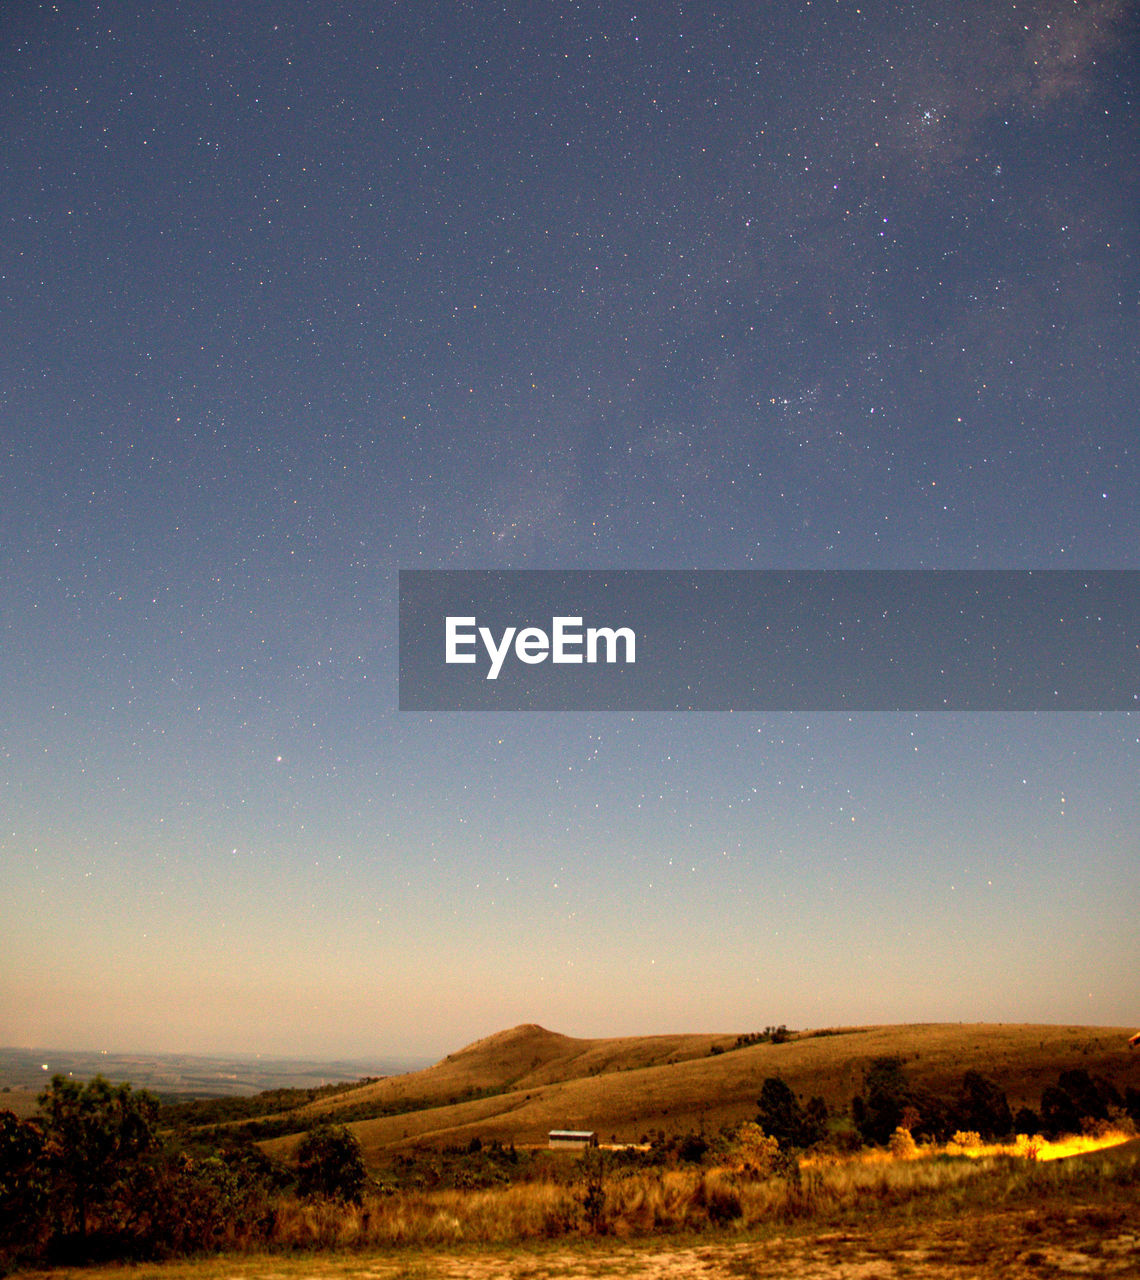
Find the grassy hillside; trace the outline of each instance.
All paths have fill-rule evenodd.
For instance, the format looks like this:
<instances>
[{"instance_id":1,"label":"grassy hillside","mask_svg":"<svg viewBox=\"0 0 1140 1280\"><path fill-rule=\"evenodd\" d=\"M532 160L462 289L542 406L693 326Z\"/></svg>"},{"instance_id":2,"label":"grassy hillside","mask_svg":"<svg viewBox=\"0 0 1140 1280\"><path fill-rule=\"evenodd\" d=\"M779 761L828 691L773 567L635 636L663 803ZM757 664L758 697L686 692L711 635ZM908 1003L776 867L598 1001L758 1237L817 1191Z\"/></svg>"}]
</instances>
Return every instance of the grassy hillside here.
<instances>
[{"instance_id":1,"label":"grassy hillside","mask_svg":"<svg viewBox=\"0 0 1140 1280\"><path fill-rule=\"evenodd\" d=\"M1128 1049L1129 1029L1033 1025L937 1024L853 1028L795 1034L786 1042L734 1047L734 1035L700 1035L575 1039L529 1024L482 1039L422 1071L382 1079L297 1111L298 1129L320 1120L348 1123L371 1160L400 1147L466 1144L472 1137L519 1145L543 1143L551 1127L597 1129L603 1140L636 1141L655 1129L677 1134L700 1129L711 1132L754 1115L760 1086L766 1077L779 1075L801 1096L822 1095L832 1112L845 1113L872 1059L887 1055L901 1057L913 1082L938 1094L952 1095L967 1068L983 1071L1005 1090L1012 1106L1039 1106L1041 1091L1065 1069L1080 1068L1108 1079L1121 1089L1140 1086L1140 1053ZM298 1139L287 1136L265 1144L272 1155L287 1156Z\"/></svg>"},{"instance_id":2,"label":"grassy hillside","mask_svg":"<svg viewBox=\"0 0 1140 1280\"><path fill-rule=\"evenodd\" d=\"M527 1024L480 1039L425 1070L388 1077L303 1109L298 1114L307 1121L320 1117L334 1122L364 1106L403 1112L424 1108L434 1108L507 1092L523 1092L580 1079L708 1057L716 1046L731 1046L734 1037L707 1035L685 1035L599 1039L577 1039L555 1033L533 1024Z\"/></svg>"}]
</instances>

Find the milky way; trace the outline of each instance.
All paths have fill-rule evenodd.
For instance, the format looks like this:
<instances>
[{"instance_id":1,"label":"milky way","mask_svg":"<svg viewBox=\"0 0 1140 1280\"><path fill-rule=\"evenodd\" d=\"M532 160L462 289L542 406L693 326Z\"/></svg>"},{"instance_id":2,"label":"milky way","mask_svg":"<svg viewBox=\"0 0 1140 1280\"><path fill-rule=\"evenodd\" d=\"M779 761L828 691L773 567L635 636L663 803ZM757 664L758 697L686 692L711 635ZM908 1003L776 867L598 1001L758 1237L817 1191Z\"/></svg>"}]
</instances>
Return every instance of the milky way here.
<instances>
[{"instance_id":1,"label":"milky way","mask_svg":"<svg viewBox=\"0 0 1140 1280\"><path fill-rule=\"evenodd\" d=\"M0 915L0 1042L82 1048L432 1053L523 1020L582 1035L900 1020L982 1019L1123 1023L1135 1017L1139 730L1133 715L418 715L396 711L396 572L402 568L1139 568L1135 389L1140 381L1136 6L1123 0L880 4L306 5L49 6L10 0L0 25L0 315L0 601L0 841L7 889Z\"/></svg>"}]
</instances>

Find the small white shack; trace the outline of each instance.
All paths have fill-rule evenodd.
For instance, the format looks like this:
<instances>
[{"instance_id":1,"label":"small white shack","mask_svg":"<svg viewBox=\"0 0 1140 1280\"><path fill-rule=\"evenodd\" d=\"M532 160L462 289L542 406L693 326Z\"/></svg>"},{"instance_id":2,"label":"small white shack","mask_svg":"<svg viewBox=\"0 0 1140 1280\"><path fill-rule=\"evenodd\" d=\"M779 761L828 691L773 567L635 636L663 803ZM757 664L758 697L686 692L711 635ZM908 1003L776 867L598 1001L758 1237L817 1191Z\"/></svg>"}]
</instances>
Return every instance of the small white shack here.
<instances>
[{"instance_id":1,"label":"small white shack","mask_svg":"<svg viewBox=\"0 0 1140 1280\"><path fill-rule=\"evenodd\" d=\"M548 1135L548 1146L553 1149L583 1149L598 1146L598 1136L596 1131L564 1130L551 1130Z\"/></svg>"}]
</instances>

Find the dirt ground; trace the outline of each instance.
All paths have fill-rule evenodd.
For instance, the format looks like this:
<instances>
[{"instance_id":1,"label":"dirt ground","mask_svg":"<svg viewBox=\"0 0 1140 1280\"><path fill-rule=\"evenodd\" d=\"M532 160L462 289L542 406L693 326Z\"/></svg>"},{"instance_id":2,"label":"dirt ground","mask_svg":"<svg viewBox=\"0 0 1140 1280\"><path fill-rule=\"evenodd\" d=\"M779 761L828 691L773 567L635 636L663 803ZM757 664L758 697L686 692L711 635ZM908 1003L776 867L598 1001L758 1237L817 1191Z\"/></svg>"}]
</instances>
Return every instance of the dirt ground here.
<instances>
[{"instance_id":1,"label":"dirt ground","mask_svg":"<svg viewBox=\"0 0 1140 1280\"><path fill-rule=\"evenodd\" d=\"M218 1258L194 1263L22 1273L27 1280L612 1280L706 1280L711 1277L765 1280L1024 1280L1057 1277L1140 1277L1140 1203L1122 1206L1072 1205L890 1223L877 1229L778 1234L763 1240L736 1242L723 1238L693 1243L672 1240L625 1242L610 1240L586 1241L571 1247L553 1243L548 1247L321 1255L313 1257Z\"/></svg>"},{"instance_id":2,"label":"dirt ground","mask_svg":"<svg viewBox=\"0 0 1140 1280\"><path fill-rule=\"evenodd\" d=\"M720 1242L687 1246L616 1245L606 1250L474 1258L421 1258L410 1270L389 1272L362 1270L360 1279L388 1280L388 1275L434 1280L600 1280L605 1277L651 1280L703 1280L712 1277L770 1280L901 1280L905 1277L964 1280L1015 1280L1061 1276L1140 1277L1140 1208L1112 1214L1109 1222L1103 1210L1077 1208L1055 1219L1033 1212L1000 1214L892 1227L873 1233L833 1232L812 1236L780 1236L761 1242L739 1243Z\"/></svg>"}]
</instances>

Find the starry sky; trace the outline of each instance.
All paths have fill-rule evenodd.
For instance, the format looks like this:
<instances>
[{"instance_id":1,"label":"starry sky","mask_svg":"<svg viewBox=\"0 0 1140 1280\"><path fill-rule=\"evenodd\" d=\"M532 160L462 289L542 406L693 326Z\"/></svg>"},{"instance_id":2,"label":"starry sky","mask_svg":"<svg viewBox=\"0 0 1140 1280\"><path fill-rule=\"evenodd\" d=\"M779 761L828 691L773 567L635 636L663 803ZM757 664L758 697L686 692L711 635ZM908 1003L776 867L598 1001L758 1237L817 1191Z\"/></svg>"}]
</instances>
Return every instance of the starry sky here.
<instances>
[{"instance_id":1,"label":"starry sky","mask_svg":"<svg viewBox=\"0 0 1140 1280\"><path fill-rule=\"evenodd\" d=\"M309 1055L440 1054L523 1020L584 1036L894 1021L1135 1022L1140 890L1140 719L1122 713L417 713L397 711L397 574L400 569L1140 568L1140 139L1137 128L1139 6L1132 0L846 0L371 3L7 0L0 15L0 859L0 1044Z\"/></svg>"}]
</instances>

